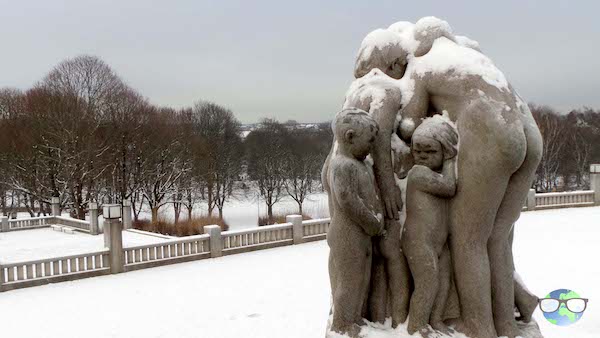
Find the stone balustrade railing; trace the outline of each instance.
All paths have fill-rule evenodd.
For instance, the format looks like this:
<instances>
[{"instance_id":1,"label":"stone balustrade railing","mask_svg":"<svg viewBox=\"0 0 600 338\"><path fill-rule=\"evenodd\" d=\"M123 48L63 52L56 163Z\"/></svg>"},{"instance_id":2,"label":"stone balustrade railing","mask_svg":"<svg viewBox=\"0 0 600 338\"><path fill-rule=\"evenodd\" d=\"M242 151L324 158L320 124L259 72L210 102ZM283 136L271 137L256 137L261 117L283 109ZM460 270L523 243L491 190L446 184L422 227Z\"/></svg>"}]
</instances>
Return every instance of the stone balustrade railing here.
<instances>
[{"instance_id":1,"label":"stone balustrade railing","mask_svg":"<svg viewBox=\"0 0 600 338\"><path fill-rule=\"evenodd\" d=\"M46 227L52 225L54 221L54 216L43 216L41 217L37 217L18 219L13 219L7 220L8 230L6 231L14 231L30 229Z\"/></svg>"},{"instance_id":2,"label":"stone balustrade railing","mask_svg":"<svg viewBox=\"0 0 600 338\"><path fill-rule=\"evenodd\" d=\"M536 209L549 208L553 208L558 206L562 207L581 206L594 205L594 191L577 191L573 192L547 193L535 194Z\"/></svg>"},{"instance_id":3,"label":"stone balustrade railing","mask_svg":"<svg viewBox=\"0 0 600 338\"><path fill-rule=\"evenodd\" d=\"M0 291L4 291L19 288L41 285L56 282L72 280L88 277L96 276L110 273L108 259L110 250L106 249L100 251L74 255L37 260L4 264L0 265Z\"/></svg>"},{"instance_id":4,"label":"stone balustrade railing","mask_svg":"<svg viewBox=\"0 0 600 338\"><path fill-rule=\"evenodd\" d=\"M177 239L171 239L152 244L128 247L111 247L111 241L105 242L110 247L101 251L84 254L8 264L0 264L0 291L9 290L61 281L72 280L105 274L129 271L176 263L240 253L325 239L330 223L330 218L303 221L301 216L291 214L287 219L287 223L240 230L222 232L218 226L214 225L205 227L206 234ZM524 210L529 210L598 205L597 194L593 191L536 194L531 190ZM58 224L89 231L89 222L58 216L43 217L13 220L3 217L0 228L3 232L43 227ZM108 259L113 256L124 258L115 260ZM115 267L110 264L120 265Z\"/></svg>"},{"instance_id":5,"label":"stone balustrade railing","mask_svg":"<svg viewBox=\"0 0 600 338\"><path fill-rule=\"evenodd\" d=\"M128 271L141 269L156 266L206 258L210 258L210 250L209 235L203 234L204 235L191 236L181 239L169 240L158 243L123 248L125 265L124 270Z\"/></svg>"}]
</instances>

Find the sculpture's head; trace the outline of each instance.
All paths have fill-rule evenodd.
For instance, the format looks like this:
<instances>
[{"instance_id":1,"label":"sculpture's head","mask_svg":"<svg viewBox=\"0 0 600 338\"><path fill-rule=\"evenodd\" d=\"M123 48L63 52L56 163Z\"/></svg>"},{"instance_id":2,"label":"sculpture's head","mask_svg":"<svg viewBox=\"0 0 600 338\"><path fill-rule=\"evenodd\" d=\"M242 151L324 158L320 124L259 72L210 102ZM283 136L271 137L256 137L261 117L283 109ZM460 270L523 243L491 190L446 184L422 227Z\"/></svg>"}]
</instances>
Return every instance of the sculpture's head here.
<instances>
[{"instance_id":1,"label":"sculpture's head","mask_svg":"<svg viewBox=\"0 0 600 338\"><path fill-rule=\"evenodd\" d=\"M332 128L340 149L359 160L364 160L371 151L374 142L379 130L377 123L367 112L356 108L347 108L337 114L332 124Z\"/></svg>"},{"instance_id":2,"label":"sculpture's head","mask_svg":"<svg viewBox=\"0 0 600 338\"><path fill-rule=\"evenodd\" d=\"M435 171L439 171L442 167L444 159L450 159L456 156L458 152L458 133L455 126L448 120L440 115L436 115L426 119L415 129L412 139L411 151L414 159L415 164L424 165Z\"/></svg>"},{"instance_id":3,"label":"sculpture's head","mask_svg":"<svg viewBox=\"0 0 600 338\"><path fill-rule=\"evenodd\" d=\"M401 79L405 72L408 58L408 53L401 43L401 36L392 31L384 29L377 29L367 35L363 40L356 59L354 73L355 78L360 78L368 73L373 69L377 68L389 76L395 79Z\"/></svg>"}]
</instances>

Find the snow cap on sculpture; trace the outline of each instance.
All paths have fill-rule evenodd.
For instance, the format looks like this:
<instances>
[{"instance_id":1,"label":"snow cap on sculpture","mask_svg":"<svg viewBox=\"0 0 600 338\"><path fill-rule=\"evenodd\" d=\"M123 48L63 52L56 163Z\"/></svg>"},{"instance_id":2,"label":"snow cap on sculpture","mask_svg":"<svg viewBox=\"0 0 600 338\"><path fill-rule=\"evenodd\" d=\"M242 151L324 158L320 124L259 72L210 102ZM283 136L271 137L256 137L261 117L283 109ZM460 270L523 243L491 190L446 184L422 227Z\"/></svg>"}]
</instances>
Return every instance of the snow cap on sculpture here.
<instances>
[{"instance_id":1,"label":"snow cap on sculpture","mask_svg":"<svg viewBox=\"0 0 600 338\"><path fill-rule=\"evenodd\" d=\"M399 79L403 74L405 66L407 62L408 53L403 47L401 43L401 37L395 32L385 29L376 29L367 35L363 40L356 59L354 72L355 78L359 78L363 76L376 67L395 79Z\"/></svg>"},{"instance_id":2,"label":"snow cap on sculpture","mask_svg":"<svg viewBox=\"0 0 600 338\"><path fill-rule=\"evenodd\" d=\"M432 16L424 17L417 21L414 27L414 39L419 43L417 48L413 54L417 57L425 55L432 48L434 41L441 37L445 37L452 41L457 42L452 32L450 25L445 21Z\"/></svg>"},{"instance_id":3,"label":"snow cap on sculpture","mask_svg":"<svg viewBox=\"0 0 600 338\"><path fill-rule=\"evenodd\" d=\"M469 38L465 36L456 35L455 37L456 41L459 45L473 49L479 52L481 52L481 50L479 42L475 40Z\"/></svg>"}]
</instances>

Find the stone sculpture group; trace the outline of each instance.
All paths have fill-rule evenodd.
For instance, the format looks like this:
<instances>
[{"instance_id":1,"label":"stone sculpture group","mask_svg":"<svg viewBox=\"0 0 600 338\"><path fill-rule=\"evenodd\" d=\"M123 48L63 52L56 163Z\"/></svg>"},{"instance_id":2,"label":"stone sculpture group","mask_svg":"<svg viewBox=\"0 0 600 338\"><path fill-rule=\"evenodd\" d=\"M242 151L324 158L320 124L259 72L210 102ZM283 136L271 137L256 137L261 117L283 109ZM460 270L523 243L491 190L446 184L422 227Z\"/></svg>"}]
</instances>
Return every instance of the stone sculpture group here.
<instances>
[{"instance_id":1,"label":"stone sculpture group","mask_svg":"<svg viewBox=\"0 0 600 338\"><path fill-rule=\"evenodd\" d=\"M472 338L518 337L542 337L531 317L539 301L523 284L515 270L512 253L513 227L520 214L542 153L542 137L528 107L489 58L482 53L477 42L454 34L447 22L427 16L414 23L402 22L371 32L362 42L355 65L355 80L348 91L343 109L333 120L334 143L323 168L322 180L329 197L331 223L327 241L330 247L329 270L332 294L332 306L327 335L367 336L365 323L383 323L391 317L391 327L428 337L460 332Z\"/></svg>"}]
</instances>

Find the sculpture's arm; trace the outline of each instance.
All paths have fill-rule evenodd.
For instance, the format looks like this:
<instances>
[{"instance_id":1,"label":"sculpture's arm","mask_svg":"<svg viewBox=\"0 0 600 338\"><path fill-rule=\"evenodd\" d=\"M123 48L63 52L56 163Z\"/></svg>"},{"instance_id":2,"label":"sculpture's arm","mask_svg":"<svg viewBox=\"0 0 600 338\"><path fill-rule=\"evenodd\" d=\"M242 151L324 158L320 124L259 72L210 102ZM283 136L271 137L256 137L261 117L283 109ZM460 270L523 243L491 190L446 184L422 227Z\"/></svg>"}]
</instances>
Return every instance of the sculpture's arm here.
<instances>
[{"instance_id":1,"label":"sculpture's arm","mask_svg":"<svg viewBox=\"0 0 600 338\"><path fill-rule=\"evenodd\" d=\"M373 210L369 209L362 199L358 196L359 186L358 169L355 165L349 164L344 164L335 171L333 177L333 188L337 202L343 210L343 212L349 216L349 218L358 223L368 235L373 236L381 234L384 229L384 223L375 214Z\"/></svg>"},{"instance_id":2,"label":"sculpture's arm","mask_svg":"<svg viewBox=\"0 0 600 338\"><path fill-rule=\"evenodd\" d=\"M391 139L392 135L395 131L395 122L401 107L401 94L398 88L391 88L386 89L385 102L372 110L372 116L379 126L379 132L376 137L373 149L371 154L374 162L374 172L385 208L387 217L393 219L399 219L399 210L402 210L403 204L400 190L396 183L391 152Z\"/></svg>"},{"instance_id":3,"label":"sculpture's arm","mask_svg":"<svg viewBox=\"0 0 600 338\"><path fill-rule=\"evenodd\" d=\"M400 126L401 136L404 141L408 142L411 138L414 131L420 124L423 118L427 117L428 113L430 99L425 80L421 77L416 77L414 80L414 90L410 100L402 110L401 114L402 116L402 120Z\"/></svg>"},{"instance_id":4,"label":"sculpture's arm","mask_svg":"<svg viewBox=\"0 0 600 338\"><path fill-rule=\"evenodd\" d=\"M331 191L329 182L328 177L329 168L331 159L332 158L336 140L334 139L332 146L323 166L321 172L321 180L323 188L329 197L328 200L328 205L331 219L334 217L334 211L333 204L331 196Z\"/></svg>"},{"instance_id":5,"label":"sculpture's arm","mask_svg":"<svg viewBox=\"0 0 600 338\"><path fill-rule=\"evenodd\" d=\"M374 172L376 179L384 205L386 217L393 219L399 219L399 212L402 208L402 201L401 192L395 181L391 153L391 136L394 131L394 127L396 118L401 106L401 91L397 86L383 81L373 81L372 83L357 87L356 91L348 95L344 104L344 108L353 107L361 109L370 112L377 123L379 127L379 132L374 143L372 154L374 165ZM384 90L384 100L381 102L373 102L373 98L372 94L378 90Z\"/></svg>"},{"instance_id":6,"label":"sculpture's arm","mask_svg":"<svg viewBox=\"0 0 600 338\"><path fill-rule=\"evenodd\" d=\"M454 196L456 192L456 182L455 157L444 161L442 173L437 173L425 166L419 165L415 165L410 171L408 177L409 182L419 190L438 197L446 198L450 198Z\"/></svg>"}]
</instances>

